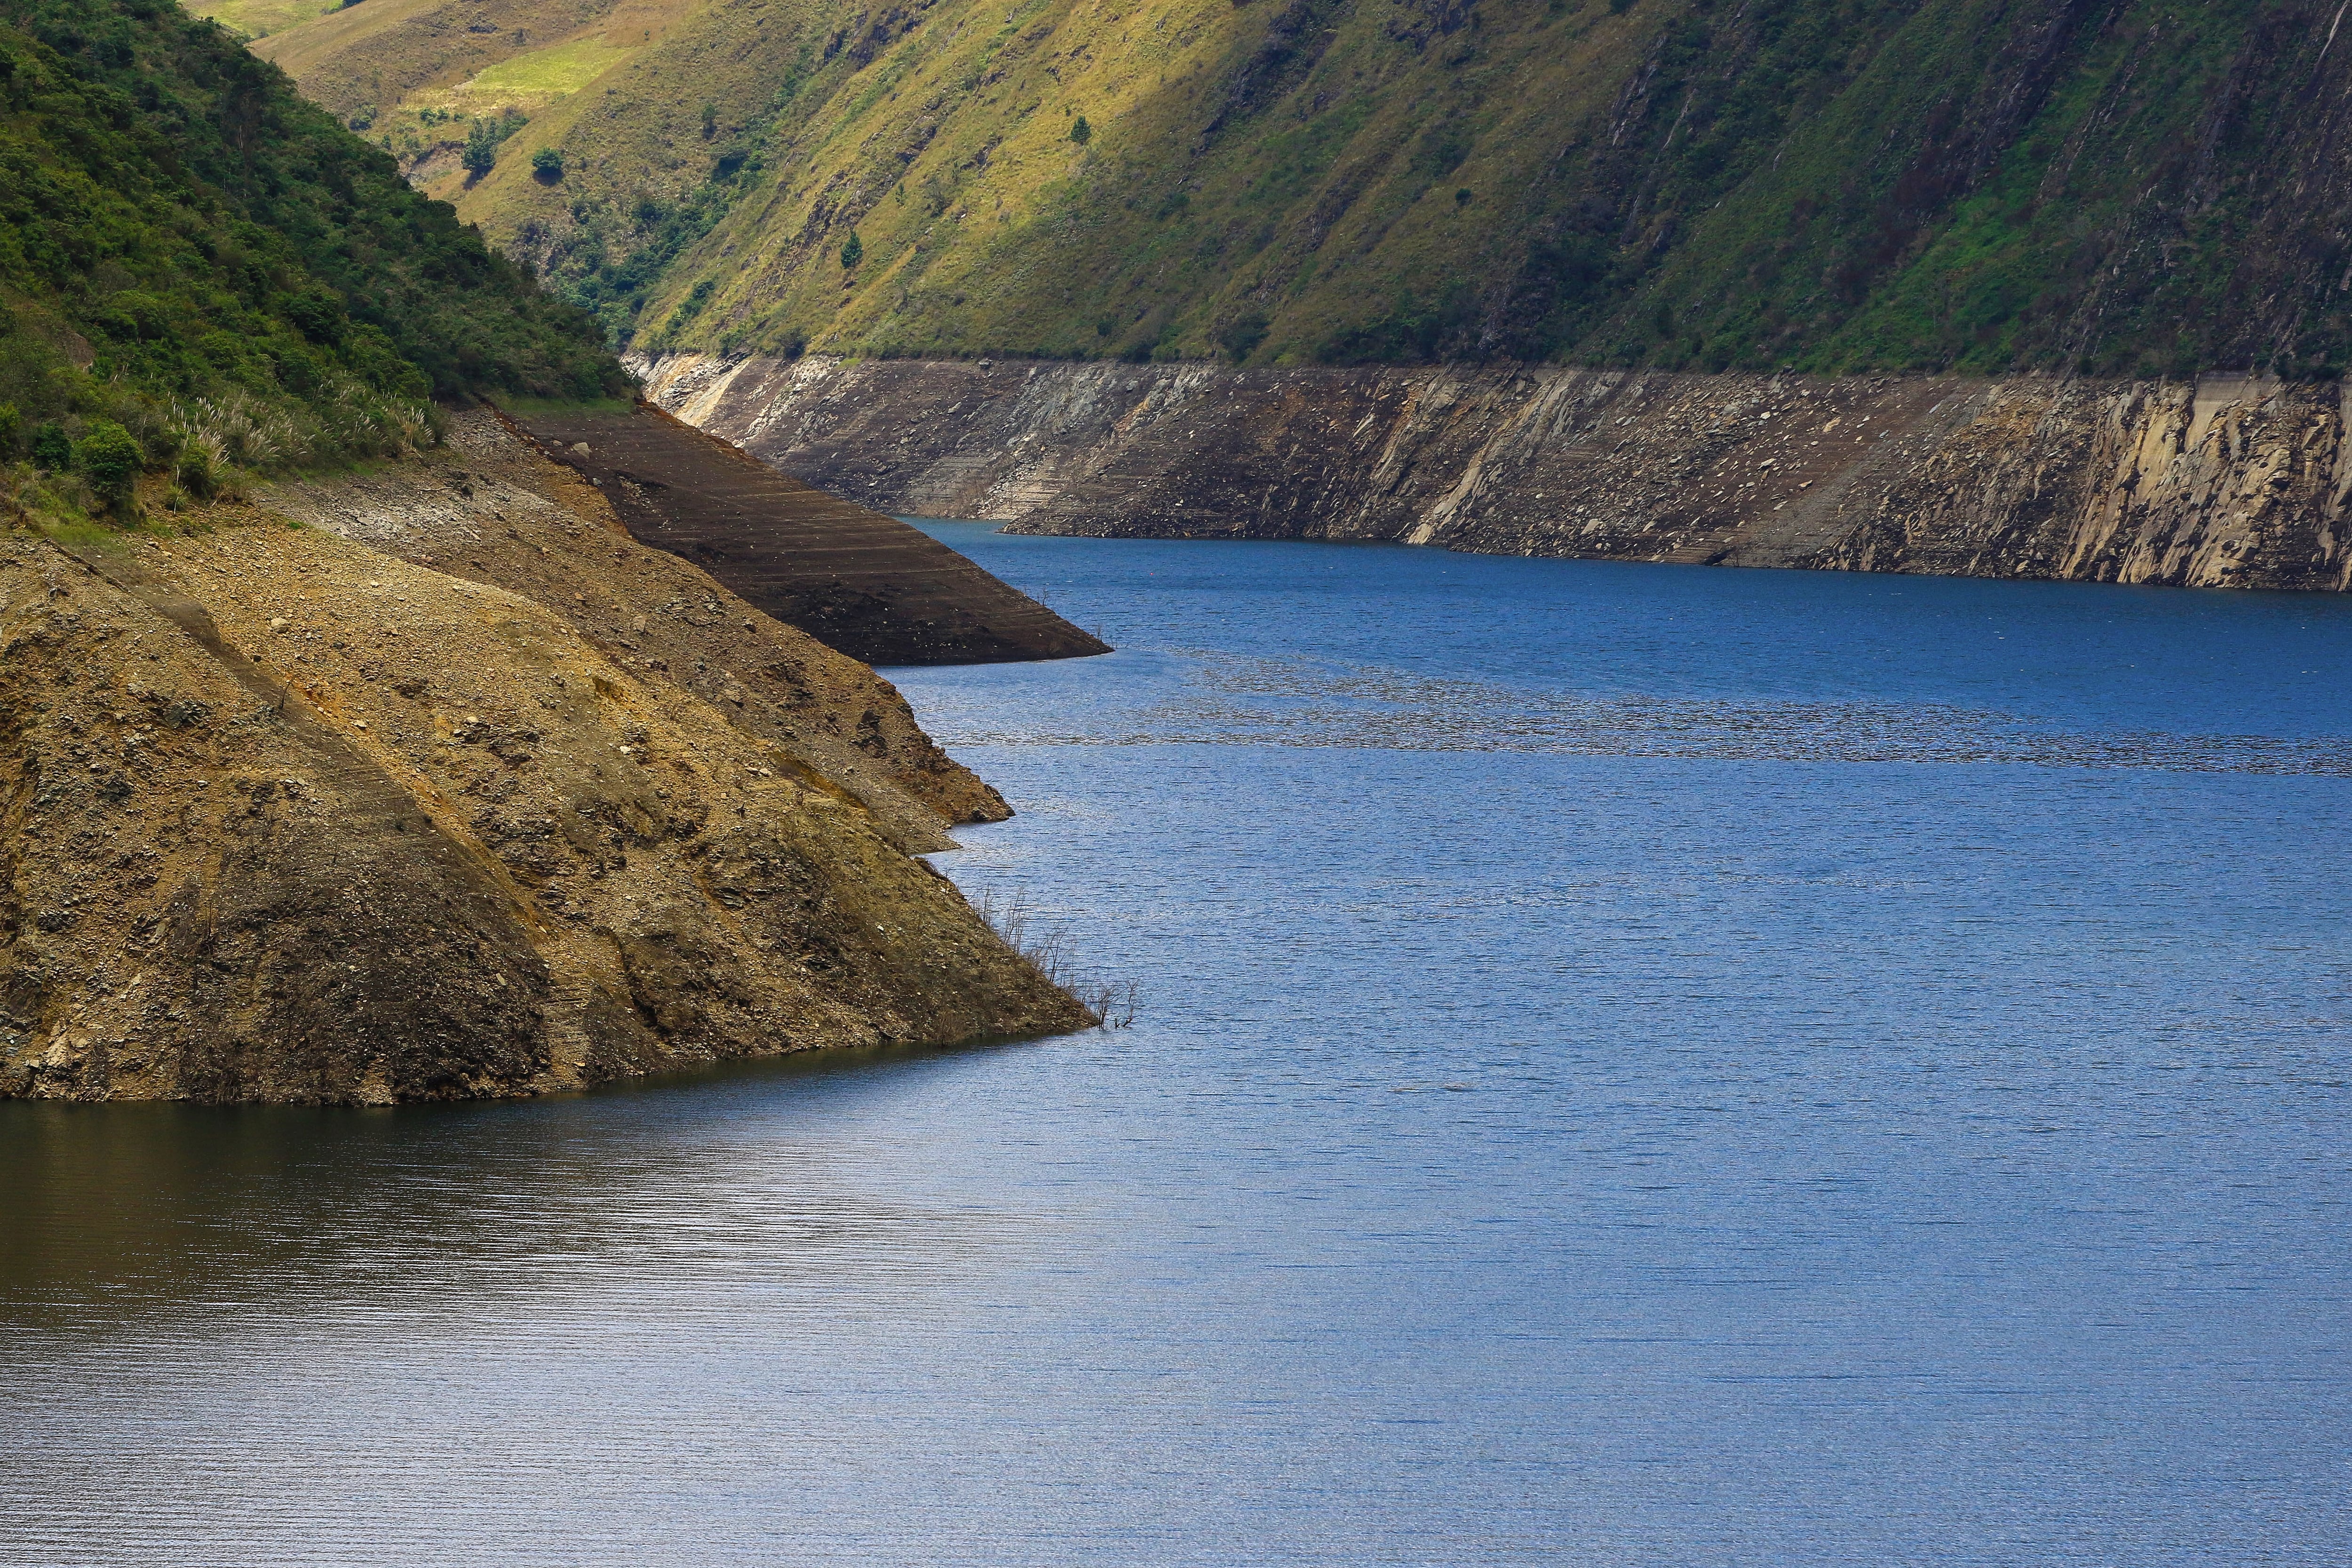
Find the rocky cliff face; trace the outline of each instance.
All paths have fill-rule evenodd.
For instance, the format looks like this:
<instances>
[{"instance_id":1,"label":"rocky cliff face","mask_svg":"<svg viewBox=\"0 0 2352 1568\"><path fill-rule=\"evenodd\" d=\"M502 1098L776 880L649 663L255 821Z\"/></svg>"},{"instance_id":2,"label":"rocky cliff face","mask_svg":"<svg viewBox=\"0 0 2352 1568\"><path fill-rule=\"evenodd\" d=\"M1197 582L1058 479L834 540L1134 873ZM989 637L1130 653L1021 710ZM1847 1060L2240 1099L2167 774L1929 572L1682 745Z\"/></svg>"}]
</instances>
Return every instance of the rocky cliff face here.
<instances>
[{"instance_id":1,"label":"rocky cliff face","mask_svg":"<svg viewBox=\"0 0 2352 1568\"><path fill-rule=\"evenodd\" d=\"M2177 584L2343 590L2352 579L2343 517L2352 473L2342 386L2212 376L2185 382L1896 376L1704 375L1511 365L1472 368L1241 370L1208 365L740 359L680 354L637 362L654 400L799 477L888 512L1006 520L1022 532L1388 540L1489 552Z\"/></svg>"},{"instance_id":2,"label":"rocky cliff face","mask_svg":"<svg viewBox=\"0 0 2352 1568\"><path fill-rule=\"evenodd\" d=\"M995 794L930 745L894 691L866 669L752 610L693 567L635 545L593 489L479 416L435 456L361 478L293 485L183 537L114 540L70 551L28 531L0 539L0 1095L375 1102L538 1092L742 1054L1041 1034L1084 1025L1086 1011L1000 941L946 881L906 851L943 847L945 822L1006 815Z\"/></svg>"}]
</instances>

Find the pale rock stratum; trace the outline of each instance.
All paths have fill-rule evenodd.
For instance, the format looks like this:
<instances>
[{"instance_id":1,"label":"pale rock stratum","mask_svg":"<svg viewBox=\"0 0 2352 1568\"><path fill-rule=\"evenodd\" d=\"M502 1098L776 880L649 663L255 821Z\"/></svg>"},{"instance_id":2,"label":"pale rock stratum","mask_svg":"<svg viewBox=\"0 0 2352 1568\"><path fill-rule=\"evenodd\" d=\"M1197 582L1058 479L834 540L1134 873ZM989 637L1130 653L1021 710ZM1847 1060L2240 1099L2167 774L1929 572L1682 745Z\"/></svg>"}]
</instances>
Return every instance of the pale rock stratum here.
<instances>
[{"instance_id":1,"label":"pale rock stratum","mask_svg":"<svg viewBox=\"0 0 2352 1568\"><path fill-rule=\"evenodd\" d=\"M634 362L656 402L796 476L889 512L1003 520L1017 531L1100 535L1392 541L1496 553L2339 592L2352 581L2345 512L2352 484L2345 386L2221 375L2179 382L2012 377L1696 374L1508 364L1474 367L1240 369L1213 365L740 358L677 354Z\"/></svg>"}]
</instances>

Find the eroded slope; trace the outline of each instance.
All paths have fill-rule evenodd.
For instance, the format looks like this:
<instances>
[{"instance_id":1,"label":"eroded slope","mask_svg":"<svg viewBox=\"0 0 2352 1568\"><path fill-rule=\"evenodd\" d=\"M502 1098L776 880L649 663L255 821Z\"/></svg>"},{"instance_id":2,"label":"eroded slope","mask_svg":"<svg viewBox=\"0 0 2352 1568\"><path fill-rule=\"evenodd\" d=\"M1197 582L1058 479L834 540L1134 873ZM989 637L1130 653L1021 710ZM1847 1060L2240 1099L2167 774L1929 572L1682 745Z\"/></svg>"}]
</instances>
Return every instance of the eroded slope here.
<instances>
[{"instance_id":1,"label":"eroded slope","mask_svg":"<svg viewBox=\"0 0 2352 1568\"><path fill-rule=\"evenodd\" d=\"M1301 369L743 359L681 355L640 363L655 396L789 470L898 511L1006 520L1022 531L1147 536L1380 539L1500 553L2340 591L2352 584L2352 426L2344 386L2231 376L2142 383L2042 377L1683 375L1519 365L1424 369Z\"/></svg>"},{"instance_id":2,"label":"eroded slope","mask_svg":"<svg viewBox=\"0 0 2352 1568\"><path fill-rule=\"evenodd\" d=\"M373 480L408 491L406 508L379 508L366 487L317 483L278 498L402 554L257 509L219 511L210 532L76 555L21 533L0 547L0 811L5 811L0 1092L62 1097L381 1101L535 1092L727 1057L829 1047L1033 1035L1084 1025L1086 1012L997 938L945 880L899 848L942 843L934 801L967 815L1002 815L1002 804L923 739L893 693L860 668L734 602L696 571L628 547L592 489L477 426L430 474L408 465Z\"/></svg>"},{"instance_id":3,"label":"eroded slope","mask_svg":"<svg viewBox=\"0 0 2352 1568\"><path fill-rule=\"evenodd\" d=\"M878 664L950 664L1083 657L1109 651L1108 645L912 526L836 494L802 484L736 447L644 403L632 409L536 412L514 423L553 458L589 478L636 538L694 562L764 611L855 658Z\"/></svg>"}]
</instances>

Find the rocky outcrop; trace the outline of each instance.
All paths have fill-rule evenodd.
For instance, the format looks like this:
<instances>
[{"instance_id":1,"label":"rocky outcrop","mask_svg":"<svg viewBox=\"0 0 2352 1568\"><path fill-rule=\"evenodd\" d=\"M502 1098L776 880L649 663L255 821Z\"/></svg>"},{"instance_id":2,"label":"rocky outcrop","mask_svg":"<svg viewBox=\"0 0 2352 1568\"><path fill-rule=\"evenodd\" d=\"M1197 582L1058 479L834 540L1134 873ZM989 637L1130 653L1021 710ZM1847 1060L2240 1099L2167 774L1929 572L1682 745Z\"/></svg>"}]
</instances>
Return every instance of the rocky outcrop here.
<instances>
[{"instance_id":1,"label":"rocky outcrop","mask_svg":"<svg viewBox=\"0 0 2352 1568\"><path fill-rule=\"evenodd\" d=\"M1509 364L1473 368L1240 370L1207 365L744 359L677 355L636 363L655 401L796 476L893 513L1003 519L1020 531L1119 535L1388 540L1489 552L2174 584L2342 590L2352 581L2343 516L2352 475L2343 388L2213 375L2191 382L1673 374Z\"/></svg>"},{"instance_id":2,"label":"rocky outcrop","mask_svg":"<svg viewBox=\"0 0 2352 1568\"><path fill-rule=\"evenodd\" d=\"M948 882L905 851L943 845L946 818L1003 816L1002 802L923 738L898 696L868 671L744 605L696 569L635 545L592 488L478 417L431 458L352 479L302 484L210 513L198 531L66 548L28 531L0 539L0 1095L366 1103L539 1092L740 1055L1035 1035L1082 1026L1090 1016L992 931Z\"/></svg>"}]
</instances>

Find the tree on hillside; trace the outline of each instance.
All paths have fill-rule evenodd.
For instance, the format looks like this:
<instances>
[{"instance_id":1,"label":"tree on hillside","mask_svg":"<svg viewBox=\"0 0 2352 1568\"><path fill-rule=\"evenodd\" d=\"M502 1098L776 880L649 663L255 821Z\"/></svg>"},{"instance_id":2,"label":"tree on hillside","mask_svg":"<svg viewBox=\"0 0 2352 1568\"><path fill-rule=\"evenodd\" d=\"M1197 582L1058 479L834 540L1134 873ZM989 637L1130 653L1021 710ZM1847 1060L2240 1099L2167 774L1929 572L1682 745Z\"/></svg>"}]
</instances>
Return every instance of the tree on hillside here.
<instances>
[{"instance_id":1,"label":"tree on hillside","mask_svg":"<svg viewBox=\"0 0 2352 1568\"><path fill-rule=\"evenodd\" d=\"M863 258L864 248L857 234L854 230L842 247L841 258L842 265L845 270L854 270Z\"/></svg>"},{"instance_id":2,"label":"tree on hillside","mask_svg":"<svg viewBox=\"0 0 2352 1568\"><path fill-rule=\"evenodd\" d=\"M43 423L35 430L31 442L31 457L36 466L49 472L62 472L70 467L73 455L72 441L60 423L52 421Z\"/></svg>"},{"instance_id":3,"label":"tree on hillside","mask_svg":"<svg viewBox=\"0 0 2352 1568\"><path fill-rule=\"evenodd\" d=\"M470 180L478 180L488 174L495 165L499 139L492 126L487 122L477 122L468 135L463 153L463 165Z\"/></svg>"},{"instance_id":4,"label":"tree on hillside","mask_svg":"<svg viewBox=\"0 0 2352 1568\"><path fill-rule=\"evenodd\" d=\"M144 456L137 440L120 424L110 420L94 419L79 450L81 468L94 488L114 510L127 510L136 481L144 466Z\"/></svg>"}]
</instances>

